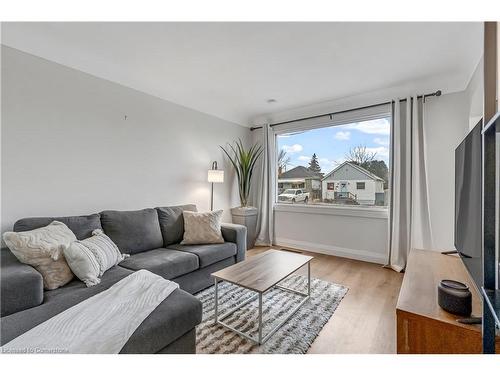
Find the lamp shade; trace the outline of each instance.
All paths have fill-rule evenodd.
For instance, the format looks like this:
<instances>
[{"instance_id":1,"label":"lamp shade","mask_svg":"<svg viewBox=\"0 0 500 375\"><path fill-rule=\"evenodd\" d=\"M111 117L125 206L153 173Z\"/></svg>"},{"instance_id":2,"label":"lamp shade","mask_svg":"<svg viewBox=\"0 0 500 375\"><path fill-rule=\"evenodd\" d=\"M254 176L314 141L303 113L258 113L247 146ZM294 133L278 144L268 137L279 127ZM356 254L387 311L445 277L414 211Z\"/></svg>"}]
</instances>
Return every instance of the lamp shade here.
<instances>
[{"instance_id":1,"label":"lamp shade","mask_svg":"<svg viewBox=\"0 0 500 375\"><path fill-rule=\"evenodd\" d=\"M223 183L224 181L224 171L222 170L211 169L213 170L208 170L208 182L215 183Z\"/></svg>"}]
</instances>

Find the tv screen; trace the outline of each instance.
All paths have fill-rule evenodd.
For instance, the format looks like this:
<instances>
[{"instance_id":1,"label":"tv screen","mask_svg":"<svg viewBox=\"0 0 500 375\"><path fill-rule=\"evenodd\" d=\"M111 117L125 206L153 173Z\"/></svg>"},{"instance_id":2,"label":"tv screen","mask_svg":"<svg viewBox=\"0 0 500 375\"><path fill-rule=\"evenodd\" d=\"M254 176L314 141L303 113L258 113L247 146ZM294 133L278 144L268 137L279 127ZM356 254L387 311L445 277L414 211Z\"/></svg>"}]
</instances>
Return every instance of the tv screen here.
<instances>
[{"instance_id":1,"label":"tv screen","mask_svg":"<svg viewBox=\"0 0 500 375\"><path fill-rule=\"evenodd\" d=\"M475 283L478 288L482 285L483 281L482 272L482 196L482 138L481 134L482 126L482 122L479 122L455 150L455 246Z\"/></svg>"}]
</instances>

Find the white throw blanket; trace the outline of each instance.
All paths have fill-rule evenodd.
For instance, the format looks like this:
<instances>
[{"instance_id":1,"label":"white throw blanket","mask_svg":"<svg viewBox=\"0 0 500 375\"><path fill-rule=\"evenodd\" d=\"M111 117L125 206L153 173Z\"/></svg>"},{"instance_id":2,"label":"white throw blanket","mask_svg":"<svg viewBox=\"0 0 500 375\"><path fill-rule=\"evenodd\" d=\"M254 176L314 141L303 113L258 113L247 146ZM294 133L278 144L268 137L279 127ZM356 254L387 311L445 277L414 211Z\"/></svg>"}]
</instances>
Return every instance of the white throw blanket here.
<instances>
[{"instance_id":1,"label":"white throw blanket","mask_svg":"<svg viewBox=\"0 0 500 375\"><path fill-rule=\"evenodd\" d=\"M108 289L66 310L19 336L2 347L3 353L101 353L114 354L119 352L137 328L163 300L179 287L175 282L169 281L146 270L140 270L126 277Z\"/></svg>"}]
</instances>

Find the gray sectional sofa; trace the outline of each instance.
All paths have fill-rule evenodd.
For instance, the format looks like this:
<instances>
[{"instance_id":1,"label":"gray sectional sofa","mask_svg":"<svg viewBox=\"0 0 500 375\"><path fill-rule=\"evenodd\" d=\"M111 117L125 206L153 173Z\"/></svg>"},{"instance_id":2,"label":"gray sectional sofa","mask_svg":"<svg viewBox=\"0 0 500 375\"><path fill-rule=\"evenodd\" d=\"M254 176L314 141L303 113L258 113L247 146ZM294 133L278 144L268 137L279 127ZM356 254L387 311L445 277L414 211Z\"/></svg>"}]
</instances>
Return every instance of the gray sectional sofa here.
<instances>
[{"instance_id":1,"label":"gray sectional sofa","mask_svg":"<svg viewBox=\"0 0 500 375\"><path fill-rule=\"evenodd\" d=\"M56 290L44 290L41 275L32 267L19 262L7 248L1 250L0 295L1 300L0 345L4 344L46 320L74 305L106 289L137 270L145 269L177 283L181 286L161 303L136 330L122 349L120 353L195 353L195 330L202 317L202 304L193 294L213 284L211 273L243 260L246 252L246 227L238 225L224 223L221 230L226 243L205 245L180 245L184 230L182 210L197 210L194 205L151 208L135 211L107 211L86 216L27 218L16 221L13 231L24 231L42 227L55 220L65 223L79 240L89 237L94 229L102 229L117 245L122 252L132 255L105 273L100 284L89 288L76 278L68 284Z\"/></svg>"}]
</instances>

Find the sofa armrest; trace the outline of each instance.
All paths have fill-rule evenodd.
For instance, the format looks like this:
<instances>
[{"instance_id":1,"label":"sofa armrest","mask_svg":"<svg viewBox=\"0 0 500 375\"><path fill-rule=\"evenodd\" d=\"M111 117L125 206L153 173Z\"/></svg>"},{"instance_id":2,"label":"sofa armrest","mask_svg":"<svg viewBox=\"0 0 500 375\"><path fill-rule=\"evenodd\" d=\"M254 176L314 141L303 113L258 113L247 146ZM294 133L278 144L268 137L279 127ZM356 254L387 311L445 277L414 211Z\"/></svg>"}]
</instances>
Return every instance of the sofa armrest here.
<instances>
[{"instance_id":1,"label":"sofa armrest","mask_svg":"<svg viewBox=\"0 0 500 375\"><path fill-rule=\"evenodd\" d=\"M24 310L40 305L43 301L43 282L42 275L31 266L21 263L17 259L7 247L0 250L0 301L1 309L0 316L6 316Z\"/></svg>"},{"instance_id":2,"label":"sofa armrest","mask_svg":"<svg viewBox=\"0 0 500 375\"><path fill-rule=\"evenodd\" d=\"M226 223L222 223L221 228L222 234L226 242L231 242L235 243L237 247L236 262L239 262L244 260L246 256L247 244L247 228L242 225Z\"/></svg>"}]
</instances>

